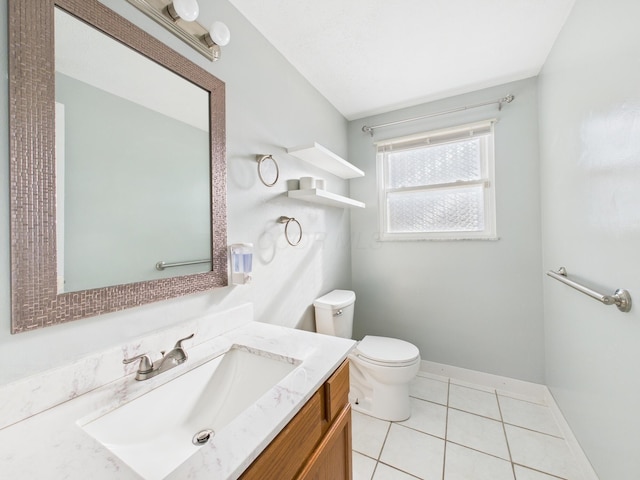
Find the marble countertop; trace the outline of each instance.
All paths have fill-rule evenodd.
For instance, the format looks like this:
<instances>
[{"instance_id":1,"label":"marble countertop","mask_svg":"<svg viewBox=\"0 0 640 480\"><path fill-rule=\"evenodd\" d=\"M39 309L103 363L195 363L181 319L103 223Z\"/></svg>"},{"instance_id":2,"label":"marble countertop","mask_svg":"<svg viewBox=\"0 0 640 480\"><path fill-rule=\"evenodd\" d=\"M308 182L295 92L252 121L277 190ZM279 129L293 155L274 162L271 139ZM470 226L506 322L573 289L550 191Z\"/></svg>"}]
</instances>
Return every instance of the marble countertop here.
<instances>
[{"instance_id":1,"label":"marble countertop","mask_svg":"<svg viewBox=\"0 0 640 480\"><path fill-rule=\"evenodd\" d=\"M38 478L45 479L139 480L143 478L118 457L82 429L81 425L96 416L119 406L183 374L236 345L265 354L300 362L292 372L219 432L206 444L195 450L194 454L165 478L170 480L201 479L236 479L275 437L346 357L355 342L351 340L333 337L257 322L249 322L215 336L191 348L184 342L189 358L186 363L149 380L137 382L128 369L126 375L52 407L11 424L0 430L0 470L2 478L17 480ZM0 396L6 398L11 389L0 390ZM30 394L38 395L37 387Z\"/></svg>"}]
</instances>

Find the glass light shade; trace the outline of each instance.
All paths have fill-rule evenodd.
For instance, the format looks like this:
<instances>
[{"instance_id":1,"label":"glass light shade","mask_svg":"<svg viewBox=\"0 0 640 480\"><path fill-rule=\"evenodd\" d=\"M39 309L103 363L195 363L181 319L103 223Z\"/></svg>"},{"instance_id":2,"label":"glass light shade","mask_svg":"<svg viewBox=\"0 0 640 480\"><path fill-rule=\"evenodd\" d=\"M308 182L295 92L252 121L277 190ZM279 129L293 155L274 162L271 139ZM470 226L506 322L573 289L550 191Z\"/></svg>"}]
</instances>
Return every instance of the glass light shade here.
<instances>
[{"instance_id":1,"label":"glass light shade","mask_svg":"<svg viewBox=\"0 0 640 480\"><path fill-rule=\"evenodd\" d=\"M222 22L218 21L214 21L209 31L211 38L215 44L221 46L225 46L229 43L230 39L230 31L228 27Z\"/></svg>"},{"instance_id":2,"label":"glass light shade","mask_svg":"<svg viewBox=\"0 0 640 480\"><path fill-rule=\"evenodd\" d=\"M191 22L196 20L199 14L199 6L197 0L173 0L173 6L176 12L180 18L186 21Z\"/></svg>"}]
</instances>

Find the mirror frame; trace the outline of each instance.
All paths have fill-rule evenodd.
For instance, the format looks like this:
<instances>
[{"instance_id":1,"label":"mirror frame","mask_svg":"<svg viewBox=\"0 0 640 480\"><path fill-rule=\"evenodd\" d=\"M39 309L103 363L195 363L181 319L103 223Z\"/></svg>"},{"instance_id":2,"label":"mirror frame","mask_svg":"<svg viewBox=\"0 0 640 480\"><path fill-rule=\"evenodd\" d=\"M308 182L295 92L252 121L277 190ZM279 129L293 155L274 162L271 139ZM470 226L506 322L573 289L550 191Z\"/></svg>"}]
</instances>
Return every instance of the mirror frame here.
<instances>
[{"instance_id":1,"label":"mirror frame","mask_svg":"<svg viewBox=\"0 0 640 480\"><path fill-rule=\"evenodd\" d=\"M12 317L11 332L17 333L111 312L228 285L226 197L225 83L193 63L96 0L8 0L9 53L10 196ZM58 294L56 276L55 107L54 10L56 6L209 92L210 112L212 268L209 272Z\"/></svg>"}]
</instances>

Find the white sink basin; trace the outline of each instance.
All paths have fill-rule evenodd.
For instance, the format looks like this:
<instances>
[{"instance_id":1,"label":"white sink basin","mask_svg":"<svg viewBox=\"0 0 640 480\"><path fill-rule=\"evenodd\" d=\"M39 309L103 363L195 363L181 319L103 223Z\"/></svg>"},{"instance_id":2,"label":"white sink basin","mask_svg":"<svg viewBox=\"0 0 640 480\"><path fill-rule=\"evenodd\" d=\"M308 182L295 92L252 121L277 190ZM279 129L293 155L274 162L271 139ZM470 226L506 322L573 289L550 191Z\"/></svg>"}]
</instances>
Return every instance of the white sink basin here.
<instances>
[{"instance_id":1,"label":"white sink basin","mask_svg":"<svg viewBox=\"0 0 640 480\"><path fill-rule=\"evenodd\" d=\"M147 480L162 479L193 454L204 444L274 386L296 368L297 363L273 358L239 349L233 348L226 353L194 369L82 426L85 431L91 435ZM194 444L195 437L201 432L201 444Z\"/></svg>"}]
</instances>

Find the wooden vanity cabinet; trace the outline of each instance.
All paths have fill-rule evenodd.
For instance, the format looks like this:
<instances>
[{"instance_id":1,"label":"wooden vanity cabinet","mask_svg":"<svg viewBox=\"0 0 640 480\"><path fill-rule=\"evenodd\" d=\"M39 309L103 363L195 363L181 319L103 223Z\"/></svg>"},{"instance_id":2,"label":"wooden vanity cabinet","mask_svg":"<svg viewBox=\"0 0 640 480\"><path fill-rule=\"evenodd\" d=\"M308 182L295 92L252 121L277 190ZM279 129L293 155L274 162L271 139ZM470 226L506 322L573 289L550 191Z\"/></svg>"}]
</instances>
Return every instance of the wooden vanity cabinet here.
<instances>
[{"instance_id":1,"label":"wooden vanity cabinet","mask_svg":"<svg viewBox=\"0 0 640 480\"><path fill-rule=\"evenodd\" d=\"M345 361L319 389L298 413L242 475L240 480L352 480L351 408L348 402L349 380L349 361Z\"/></svg>"}]
</instances>

